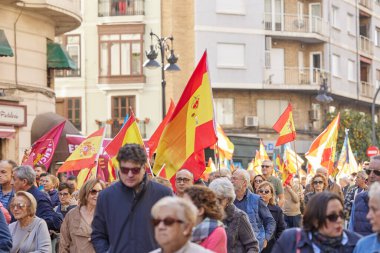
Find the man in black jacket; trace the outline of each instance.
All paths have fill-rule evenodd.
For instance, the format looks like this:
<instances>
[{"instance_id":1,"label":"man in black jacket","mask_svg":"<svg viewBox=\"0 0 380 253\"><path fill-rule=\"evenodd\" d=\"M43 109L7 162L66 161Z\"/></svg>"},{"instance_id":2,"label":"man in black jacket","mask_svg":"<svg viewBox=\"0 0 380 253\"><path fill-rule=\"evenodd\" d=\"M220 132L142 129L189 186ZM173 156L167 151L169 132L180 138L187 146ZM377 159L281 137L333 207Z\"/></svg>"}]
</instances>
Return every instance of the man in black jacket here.
<instances>
[{"instance_id":1,"label":"man in black jacket","mask_svg":"<svg viewBox=\"0 0 380 253\"><path fill-rule=\"evenodd\" d=\"M119 165L119 176L120 180L101 192L98 197L94 218L92 224L92 233L91 238L95 251L99 253L110 252L114 253L123 252L148 252L158 248L151 223L151 216L150 211L153 205L161 198L172 195L171 190L163 185L147 180L145 169L147 158L144 148L136 144L127 144L120 149L117 158Z\"/></svg>"}]
</instances>

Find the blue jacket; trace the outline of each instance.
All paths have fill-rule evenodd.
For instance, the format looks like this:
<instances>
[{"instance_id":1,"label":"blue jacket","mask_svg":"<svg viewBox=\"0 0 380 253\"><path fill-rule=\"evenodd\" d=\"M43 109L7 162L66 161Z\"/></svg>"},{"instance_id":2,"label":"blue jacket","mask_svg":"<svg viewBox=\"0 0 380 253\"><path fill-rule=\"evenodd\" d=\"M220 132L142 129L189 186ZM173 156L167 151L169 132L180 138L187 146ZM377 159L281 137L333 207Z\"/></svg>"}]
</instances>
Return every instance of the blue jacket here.
<instances>
[{"instance_id":1,"label":"blue jacket","mask_svg":"<svg viewBox=\"0 0 380 253\"><path fill-rule=\"evenodd\" d=\"M309 234L305 231L298 228L292 228L284 231L280 237L276 242L271 252L272 253L296 252L297 252L297 249L300 249L300 253L315 253L313 246L312 240L310 238ZM352 253L354 249L356 244L360 238L360 235L346 230L344 230L346 237L346 241L343 245L341 249L340 253ZM297 243L297 229L301 232L299 241Z\"/></svg>"},{"instance_id":2,"label":"blue jacket","mask_svg":"<svg viewBox=\"0 0 380 253\"><path fill-rule=\"evenodd\" d=\"M254 194L248 190L247 190L246 194L241 201L235 200L234 204L240 209L247 213L249 220L254 231L257 239L259 242L260 248L261 250L265 239L268 241L271 239L275 231L276 223L270 212L268 208L258 194Z\"/></svg>"},{"instance_id":3,"label":"blue jacket","mask_svg":"<svg viewBox=\"0 0 380 253\"><path fill-rule=\"evenodd\" d=\"M28 191L30 193L34 196L37 202L37 205L36 216L44 220L47 224L49 230L59 231L63 218L61 214L57 213L53 210L53 207L51 202L47 194L40 191L36 186L32 186Z\"/></svg>"},{"instance_id":4,"label":"blue jacket","mask_svg":"<svg viewBox=\"0 0 380 253\"><path fill-rule=\"evenodd\" d=\"M372 227L369 221L366 217L369 211L368 203L369 199L367 190L358 194L355 199L352 209L351 215L352 219L350 221L350 229L351 229L355 232L360 234L364 236L368 235L372 233Z\"/></svg>"},{"instance_id":5,"label":"blue jacket","mask_svg":"<svg viewBox=\"0 0 380 253\"><path fill-rule=\"evenodd\" d=\"M0 252L10 252L10 251L12 248L12 237L9 230L8 225L2 212L0 210Z\"/></svg>"},{"instance_id":6,"label":"blue jacket","mask_svg":"<svg viewBox=\"0 0 380 253\"><path fill-rule=\"evenodd\" d=\"M354 253L371 253L380 252L380 242L379 235L376 233L375 233L368 236L361 238L357 244L355 248Z\"/></svg>"},{"instance_id":7,"label":"blue jacket","mask_svg":"<svg viewBox=\"0 0 380 253\"><path fill-rule=\"evenodd\" d=\"M59 205L57 204L60 204L58 193L59 192L55 189L52 190L48 192L51 202L54 208L55 207Z\"/></svg>"},{"instance_id":8,"label":"blue jacket","mask_svg":"<svg viewBox=\"0 0 380 253\"><path fill-rule=\"evenodd\" d=\"M126 186L120 181L115 183L100 193L98 197L94 218L92 224L92 229L91 240L95 250L98 253L110 252L114 253L125 252L136 252L140 253L149 252L159 247L154 238L154 232L151 223L151 208L158 200L166 196L171 196L172 193L170 189L155 182L147 181L145 176L142 189L137 195L133 189Z\"/></svg>"}]
</instances>

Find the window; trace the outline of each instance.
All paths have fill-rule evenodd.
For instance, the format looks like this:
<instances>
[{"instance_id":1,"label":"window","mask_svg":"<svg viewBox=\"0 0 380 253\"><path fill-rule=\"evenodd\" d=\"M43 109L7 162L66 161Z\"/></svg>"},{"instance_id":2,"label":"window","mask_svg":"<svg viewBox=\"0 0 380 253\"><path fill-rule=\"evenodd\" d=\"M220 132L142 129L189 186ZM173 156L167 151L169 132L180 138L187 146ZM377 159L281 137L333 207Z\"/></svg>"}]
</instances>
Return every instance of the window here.
<instances>
[{"instance_id":1,"label":"window","mask_svg":"<svg viewBox=\"0 0 380 253\"><path fill-rule=\"evenodd\" d=\"M298 20L302 20L303 22L304 12L304 5L303 3L298 1L297 4L297 14Z\"/></svg>"},{"instance_id":2,"label":"window","mask_svg":"<svg viewBox=\"0 0 380 253\"><path fill-rule=\"evenodd\" d=\"M217 46L217 66L220 67L224 67L241 68L245 66L245 45L243 44L232 44L218 43Z\"/></svg>"},{"instance_id":3,"label":"window","mask_svg":"<svg viewBox=\"0 0 380 253\"><path fill-rule=\"evenodd\" d=\"M81 131L81 98L79 97L68 97L64 98L57 98L56 101L56 112L62 116L66 118L80 131Z\"/></svg>"},{"instance_id":4,"label":"window","mask_svg":"<svg viewBox=\"0 0 380 253\"><path fill-rule=\"evenodd\" d=\"M347 68L348 78L349 81L355 81L356 77L355 79L355 61L349 59L348 62Z\"/></svg>"},{"instance_id":5,"label":"window","mask_svg":"<svg viewBox=\"0 0 380 253\"><path fill-rule=\"evenodd\" d=\"M55 76L58 77L80 77L81 75L81 65L80 67L81 61L81 36L79 35L66 35L59 37L56 39L58 43L60 43L66 50L71 58L75 63L76 64L78 69L74 70L55 70Z\"/></svg>"},{"instance_id":6,"label":"window","mask_svg":"<svg viewBox=\"0 0 380 253\"><path fill-rule=\"evenodd\" d=\"M354 15L350 13L347 13L347 30L349 34L354 35L356 34L355 29L356 27L355 22Z\"/></svg>"},{"instance_id":7,"label":"window","mask_svg":"<svg viewBox=\"0 0 380 253\"><path fill-rule=\"evenodd\" d=\"M99 26L99 82L115 82L119 83L132 82L145 82L144 78L142 74L142 64L143 56L142 52L143 48L143 37L144 25L123 25L119 26Z\"/></svg>"},{"instance_id":8,"label":"window","mask_svg":"<svg viewBox=\"0 0 380 253\"><path fill-rule=\"evenodd\" d=\"M334 6L332 6L332 26L338 28L338 17L339 19L338 13L338 9L339 11L338 7Z\"/></svg>"},{"instance_id":9,"label":"window","mask_svg":"<svg viewBox=\"0 0 380 253\"><path fill-rule=\"evenodd\" d=\"M117 16L138 15L144 15L144 0L98 0L98 17Z\"/></svg>"},{"instance_id":10,"label":"window","mask_svg":"<svg viewBox=\"0 0 380 253\"><path fill-rule=\"evenodd\" d=\"M233 0L235 1L227 0L217 0L216 3L216 11L217 13L234 14L245 14L245 5L244 0Z\"/></svg>"},{"instance_id":11,"label":"window","mask_svg":"<svg viewBox=\"0 0 380 253\"><path fill-rule=\"evenodd\" d=\"M115 96L111 98L111 108L112 112L111 113L113 122L111 131L112 139L118 133L123 124L125 117L130 113L129 109L131 108L135 113L135 96Z\"/></svg>"},{"instance_id":12,"label":"window","mask_svg":"<svg viewBox=\"0 0 380 253\"><path fill-rule=\"evenodd\" d=\"M336 76L337 77L341 76L340 75L340 56L338 55L333 54L332 57L332 75Z\"/></svg>"},{"instance_id":13,"label":"window","mask_svg":"<svg viewBox=\"0 0 380 253\"><path fill-rule=\"evenodd\" d=\"M375 40L375 44L376 46L380 46L380 29L379 27L375 27L375 37L374 35Z\"/></svg>"},{"instance_id":14,"label":"window","mask_svg":"<svg viewBox=\"0 0 380 253\"><path fill-rule=\"evenodd\" d=\"M215 98L214 100L215 106L215 110L216 118L217 122L221 125L233 125L234 123L234 99L230 98Z\"/></svg>"},{"instance_id":15,"label":"window","mask_svg":"<svg viewBox=\"0 0 380 253\"><path fill-rule=\"evenodd\" d=\"M263 127L272 128L272 127L278 119L288 105L288 101L284 100L257 100L257 114L259 119L260 125L260 127Z\"/></svg>"}]
</instances>

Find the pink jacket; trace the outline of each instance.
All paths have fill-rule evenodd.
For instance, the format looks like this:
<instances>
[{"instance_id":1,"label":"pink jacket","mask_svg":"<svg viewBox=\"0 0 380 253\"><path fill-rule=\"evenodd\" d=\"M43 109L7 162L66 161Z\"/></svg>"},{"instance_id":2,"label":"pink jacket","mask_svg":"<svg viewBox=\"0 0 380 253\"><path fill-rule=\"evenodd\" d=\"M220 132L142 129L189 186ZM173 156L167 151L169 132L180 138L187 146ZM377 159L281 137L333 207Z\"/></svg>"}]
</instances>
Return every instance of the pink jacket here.
<instances>
[{"instance_id":1,"label":"pink jacket","mask_svg":"<svg viewBox=\"0 0 380 253\"><path fill-rule=\"evenodd\" d=\"M207 249L208 249L217 253L227 253L227 238L225 229L222 227L217 227L200 245Z\"/></svg>"},{"instance_id":2,"label":"pink jacket","mask_svg":"<svg viewBox=\"0 0 380 253\"><path fill-rule=\"evenodd\" d=\"M9 224L11 220L11 216L8 211L2 204L0 201L0 209L4 215L6 222Z\"/></svg>"}]
</instances>

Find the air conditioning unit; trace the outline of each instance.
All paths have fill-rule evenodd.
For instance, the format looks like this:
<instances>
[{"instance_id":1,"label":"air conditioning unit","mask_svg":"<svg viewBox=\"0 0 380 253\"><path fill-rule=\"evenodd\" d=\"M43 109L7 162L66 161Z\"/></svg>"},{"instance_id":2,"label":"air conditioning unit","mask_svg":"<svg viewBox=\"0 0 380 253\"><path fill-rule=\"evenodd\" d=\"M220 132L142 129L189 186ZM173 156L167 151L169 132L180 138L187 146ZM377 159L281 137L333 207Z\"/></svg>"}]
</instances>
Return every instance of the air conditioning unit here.
<instances>
[{"instance_id":1,"label":"air conditioning unit","mask_svg":"<svg viewBox=\"0 0 380 253\"><path fill-rule=\"evenodd\" d=\"M245 116L244 126L245 125L247 127L258 127L259 121L257 116Z\"/></svg>"},{"instance_id":2,"label":"air conditioning unit","mask_svg":"<svg viewBox=\"0 0 380 253\"><path fill-rule=\"evenodd\" d=\"M309 113L309 120L312 121L318 121L319 119L319 114L317 110L310 110Z\"/></svg>"}]
</instances>

